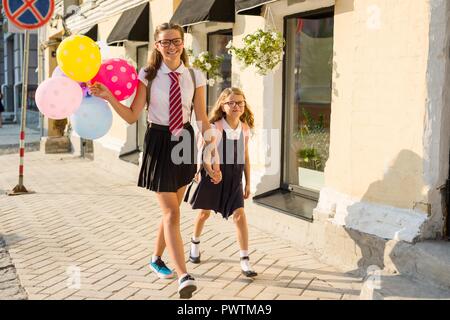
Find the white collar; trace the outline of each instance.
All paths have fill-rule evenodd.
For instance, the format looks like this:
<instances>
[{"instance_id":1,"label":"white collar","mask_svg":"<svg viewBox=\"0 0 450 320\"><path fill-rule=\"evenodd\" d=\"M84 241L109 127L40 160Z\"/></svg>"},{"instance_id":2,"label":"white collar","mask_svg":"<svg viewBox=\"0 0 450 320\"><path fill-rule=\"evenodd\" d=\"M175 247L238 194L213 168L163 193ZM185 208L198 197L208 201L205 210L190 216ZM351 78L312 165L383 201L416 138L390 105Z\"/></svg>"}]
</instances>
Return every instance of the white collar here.
<instances>
[{"instance_id":1,"label":"white collar","mask_svg":"<svg viewBox=\"0 0 450 320\"><path fill-rule=\"evenodd\" d=\"M242 127L241 121L239 121L239 123L236 129L231 128L227 121L226 122L225 118L222 118L222 125L227 135L227 137L228 139L237 140L240 138Z\"/></svg>"},{"instance_id":2,"label":"white collar","mask_svg":"<svg viewBox=\"0 0 450 320\"><path fill-rule=\"evenodd\" d=\"M172 72L176 72L180 74L183 74L186 69L185 65L184 65L183 61L181 61L181 65L174 71L171 70L163 61L160 68L160 71L166 74L168 74Z\"/></svg>"}]
</instances>

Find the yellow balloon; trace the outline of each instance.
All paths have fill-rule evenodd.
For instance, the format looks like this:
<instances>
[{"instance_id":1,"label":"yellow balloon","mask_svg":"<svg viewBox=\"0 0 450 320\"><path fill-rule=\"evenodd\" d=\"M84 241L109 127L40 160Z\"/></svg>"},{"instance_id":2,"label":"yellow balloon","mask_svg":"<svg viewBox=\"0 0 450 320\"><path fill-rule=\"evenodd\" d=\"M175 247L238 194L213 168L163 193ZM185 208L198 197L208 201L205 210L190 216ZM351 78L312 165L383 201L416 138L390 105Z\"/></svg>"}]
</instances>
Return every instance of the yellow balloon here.
<instances>
[{"instance_id":1,"label":"yellow balloon","mask_svg":"<svg viewBox=\"0 0 450 320\"><path fill-rule=\"evenodd\" d=\"M78 35L72 35L62 41L57 50L57 61L60 68L61 68L65 75L74 80L80 82L87 82L93 78L99 71L101 64L101 55L99 47L93 40L86 36Z\"/></svg>"}]
</instances>

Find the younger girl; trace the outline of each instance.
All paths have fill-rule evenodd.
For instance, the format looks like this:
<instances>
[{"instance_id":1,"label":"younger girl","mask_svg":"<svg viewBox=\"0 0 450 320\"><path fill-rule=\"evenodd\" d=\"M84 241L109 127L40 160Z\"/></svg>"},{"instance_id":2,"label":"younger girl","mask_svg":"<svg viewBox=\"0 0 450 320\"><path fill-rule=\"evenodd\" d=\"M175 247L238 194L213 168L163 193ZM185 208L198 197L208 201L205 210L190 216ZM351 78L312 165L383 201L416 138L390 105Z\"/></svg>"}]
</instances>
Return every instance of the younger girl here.
<instances>
[{"instance_id":1,"label":"younger girl","mask_svg":"<svg viewBox=\"0 0 450 320\"><path fill-rule=\"evenodd\" d=\"M211 127L216 128L216 143L221 160L220 169L222 173L222 181L215 185L208 176L213 172L208 164L204 162L199 184L190 202L194 209L202 209L195 221L194 232L191 242L190 259L191 263L200 263L200 253L199 249L200 237L204 225L210 214L210 210L221 213L226 220L232 215L237 229L237 236L240 248L240 261L242 272L246 277L254 277L258 275L250 268L248 249L248 230L243 200L248 198L250 194L250 166L248 146L249 133L254 124L253 114L246 102L244 94L239 88L228 88L223 91L211 112L210 119ZM246 184L244 189L242 182L244 172Z\"/></svg>"}]
</instances>

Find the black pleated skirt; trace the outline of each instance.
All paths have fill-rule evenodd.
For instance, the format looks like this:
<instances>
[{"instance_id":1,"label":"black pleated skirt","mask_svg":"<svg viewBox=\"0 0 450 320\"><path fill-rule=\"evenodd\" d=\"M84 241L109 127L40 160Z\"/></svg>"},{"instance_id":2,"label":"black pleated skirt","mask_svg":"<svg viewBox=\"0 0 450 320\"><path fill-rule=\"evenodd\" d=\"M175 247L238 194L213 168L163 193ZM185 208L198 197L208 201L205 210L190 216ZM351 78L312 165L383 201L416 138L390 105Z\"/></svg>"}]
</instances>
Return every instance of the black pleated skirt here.
<instances>
[{"instance_id":1,"label":"black pleated skirt","mask_svg":"<svg viewBox=\"0 0 450 320\"><path fill-rule=\"evenodd\" d=\"M167 126L154 125L150 125L146 132L144 143L143 158L142 166L139 175L138 186L144 188L157 192L176 192L182 187L187 185L192 181L197 169L196 159L197 149L195 142L194 131L191 125L187 123L184 128L183 132L177 141L173 141L172 136Z\"/></svg>"}]
</instances>

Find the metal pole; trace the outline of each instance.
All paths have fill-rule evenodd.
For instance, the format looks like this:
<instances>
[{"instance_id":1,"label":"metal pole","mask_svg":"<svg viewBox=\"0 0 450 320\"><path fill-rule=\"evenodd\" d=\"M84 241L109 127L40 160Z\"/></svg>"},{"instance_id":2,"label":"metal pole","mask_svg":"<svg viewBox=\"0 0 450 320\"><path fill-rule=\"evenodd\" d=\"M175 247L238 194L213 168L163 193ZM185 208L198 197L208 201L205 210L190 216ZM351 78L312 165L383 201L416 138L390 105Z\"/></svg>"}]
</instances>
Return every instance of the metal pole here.
<instances>
[{"instance_id":1,"label":"metal pole","mask_svg":"<svg viewBox=\"0 0 450 320\"><path fill-rule=\"evenodd\" d=\"M20 153L19 176L19 183L12 191L9 195L15 195L24 194L28 193L28 192L24 185L24 164L25 142L26 114L27 110L27 100L28 78L29 50L29 31L25 29L24 42L24 50L22 76L22 108L21 119L20 142Z\"/></svg>"}]
</instances>

